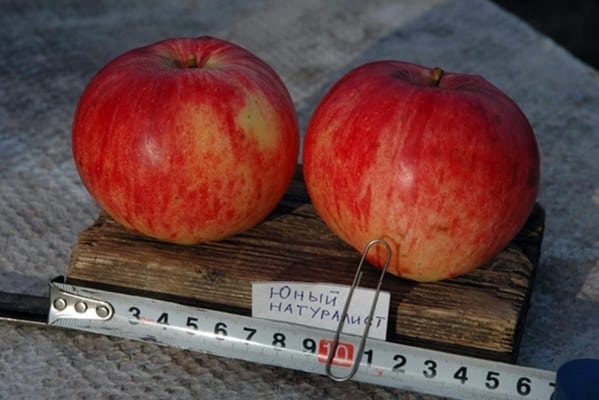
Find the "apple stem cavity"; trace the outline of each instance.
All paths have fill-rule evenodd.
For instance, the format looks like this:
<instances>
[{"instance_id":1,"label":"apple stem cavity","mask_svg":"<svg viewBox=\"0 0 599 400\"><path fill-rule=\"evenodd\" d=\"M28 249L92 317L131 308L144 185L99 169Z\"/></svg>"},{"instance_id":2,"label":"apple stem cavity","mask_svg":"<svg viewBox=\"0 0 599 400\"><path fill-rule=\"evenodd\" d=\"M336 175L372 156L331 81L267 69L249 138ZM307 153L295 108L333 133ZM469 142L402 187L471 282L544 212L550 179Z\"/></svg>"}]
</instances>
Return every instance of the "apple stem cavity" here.
<instances>
[{"instance_id":1,"label":"apple stem cavity","mask_svg":"<svg viewBox=\"0 0 599 400\"><path fill-rule=\"evenodd\" d=\"M433 81L432 82L435 87L439 87L440 82L444 74L444 72L441 68L437 67L435 67L432 72L432 77Z\"/></svg>"},{"instance_id":2,"label":"apple stem cavity","mask_svg":"<svg viewBox=\"0 0 599 400\"><path fill-rule=\"evenodd\" d=\"M187 65L186 63L187 68L197 68L198 66L198 60L195 54L190 54L187 58Z\"/></svg>"}]
</instances>

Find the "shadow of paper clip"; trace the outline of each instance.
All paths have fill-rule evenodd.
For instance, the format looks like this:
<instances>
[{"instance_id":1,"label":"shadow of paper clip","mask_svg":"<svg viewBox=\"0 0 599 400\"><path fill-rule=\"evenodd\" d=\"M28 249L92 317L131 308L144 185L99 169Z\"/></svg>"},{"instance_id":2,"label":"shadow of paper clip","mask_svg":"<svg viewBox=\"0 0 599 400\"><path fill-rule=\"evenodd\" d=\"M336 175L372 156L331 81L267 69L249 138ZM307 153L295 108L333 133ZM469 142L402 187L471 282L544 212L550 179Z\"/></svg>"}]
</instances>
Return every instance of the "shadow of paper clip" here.
<instances>
[{"instance_id":1,"label":"shadow of paper clip","mask_svg":"<svg viewBox=\"0 0 599 400\"><path fill-rule=\"evenodd\" d=\"M325 364L325 370L328 377L335 381L341 382L351 379L356 373L359 368L368 336L377 303L383 280L391 258L391 248L387 242L381 239L377 239L369 242L364 250L345 303L335 334L332 345ZM362 268L367 255L375 245L383 245L387 253L369 312L368 319L360 341L356 355L348 374L344 376L338 376L334 375L331 368L338 349L340 336L342 332L355 288L357 287L362 277Z\"/></svg>"}]
</instances>

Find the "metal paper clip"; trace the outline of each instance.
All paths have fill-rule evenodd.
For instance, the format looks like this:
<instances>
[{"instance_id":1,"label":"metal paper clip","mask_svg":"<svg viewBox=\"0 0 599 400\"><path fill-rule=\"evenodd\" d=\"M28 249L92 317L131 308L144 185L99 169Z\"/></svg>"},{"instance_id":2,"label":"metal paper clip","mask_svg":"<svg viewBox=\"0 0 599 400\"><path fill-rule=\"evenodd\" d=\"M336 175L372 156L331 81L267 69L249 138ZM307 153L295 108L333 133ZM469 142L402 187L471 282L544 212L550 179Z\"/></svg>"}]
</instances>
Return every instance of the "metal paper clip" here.
<instances>
[{"instance_id":1,"label":"metal paper clip","mask_svg":"<svg viewBox=\"0 0 599 400\"><path fill-rule=\"evenodd\" d=\"M385 241L381 239L377 239L369 242L364 250L345 303L339 323L326 362L325 368L327 376L335 381L341 382L351 379L357 371L361 362L365 346L381 288L384 276L387 270L391 257L392 251L390 245ZM369 313L367 322L361 338L356 356L351 369L346 376L337 376L332 373L331 368L339 343L339 339L344 326L354 290L358 285L362 277L362 268L367 255L372 247L381 244L386 248L387 254L379 279L372 304Z\"/></svg>"}]
</instances>

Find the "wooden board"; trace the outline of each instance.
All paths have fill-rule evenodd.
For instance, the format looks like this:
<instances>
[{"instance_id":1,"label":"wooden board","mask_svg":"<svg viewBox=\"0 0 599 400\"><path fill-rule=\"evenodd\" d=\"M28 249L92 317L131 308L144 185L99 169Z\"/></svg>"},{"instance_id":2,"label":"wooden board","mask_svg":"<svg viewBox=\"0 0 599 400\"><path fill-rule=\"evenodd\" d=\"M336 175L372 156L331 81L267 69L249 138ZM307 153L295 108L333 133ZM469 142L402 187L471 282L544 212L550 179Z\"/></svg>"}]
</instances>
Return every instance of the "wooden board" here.
<instances>
[{"instance_id":1,"label":"wooden board","mask_svg":"<svg viewBox=\"0 0 599 400\"><path fill-rule=\"evenodd\" d=\"M98 220L82 233L72 253L67 281L102 288L110 288L243 314L251 315L251 281L294 281L351 284L361 255L337 238L320 219L310 203L299 168L284 199L268 219L257 227L228 239L194 246L173 245L130 233L103 212ZM513 363L516 357L541 246L544 222L544 210L537 204L526 225L509 246L494 259L472 272L454 279L432 283L415 283L387 274L382 288L391 293L390 320L387 340ZM379 277L379 271L368 265L360 286L375 287Z\"/></svg>"}]
</instances>

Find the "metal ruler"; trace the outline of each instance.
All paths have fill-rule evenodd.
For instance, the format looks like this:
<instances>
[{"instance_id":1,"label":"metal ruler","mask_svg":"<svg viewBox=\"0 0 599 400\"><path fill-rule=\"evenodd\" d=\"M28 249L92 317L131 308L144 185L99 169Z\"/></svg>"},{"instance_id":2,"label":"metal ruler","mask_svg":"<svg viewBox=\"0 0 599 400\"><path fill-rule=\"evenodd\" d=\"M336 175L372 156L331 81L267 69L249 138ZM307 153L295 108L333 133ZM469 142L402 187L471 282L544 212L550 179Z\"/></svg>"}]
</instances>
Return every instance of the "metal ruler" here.
<instances>
[{"instance_id":1,"label":"metal ruler","mask_svg":"<svg viewBox=\"0 0 599 400\"><path fill-rule=\"evenodd\" d=\"M556 376L553 372L468 357L409 346L288 323L255 318L150 298L74 285L55 280L50 285L49 325L148 342L204 353L331 376L349 376L348 371L355 370L351 376L353 380L457 399L518 399L551 400Z\"/></svg>"}]
</instances>

